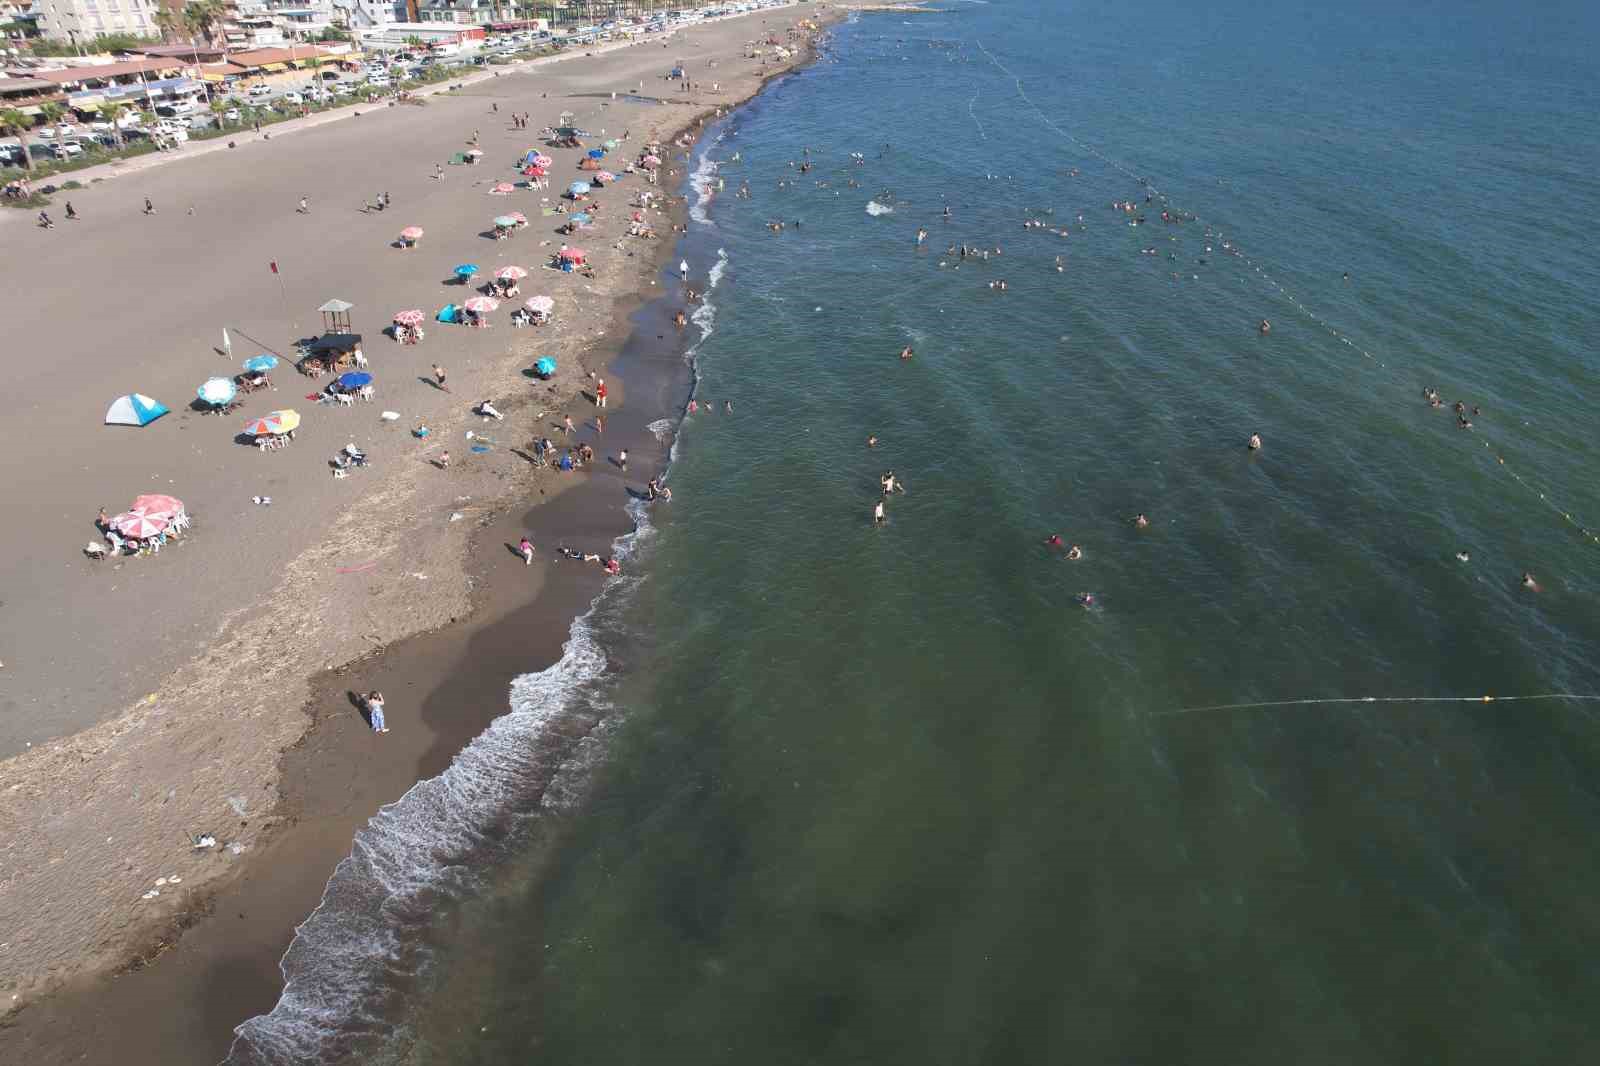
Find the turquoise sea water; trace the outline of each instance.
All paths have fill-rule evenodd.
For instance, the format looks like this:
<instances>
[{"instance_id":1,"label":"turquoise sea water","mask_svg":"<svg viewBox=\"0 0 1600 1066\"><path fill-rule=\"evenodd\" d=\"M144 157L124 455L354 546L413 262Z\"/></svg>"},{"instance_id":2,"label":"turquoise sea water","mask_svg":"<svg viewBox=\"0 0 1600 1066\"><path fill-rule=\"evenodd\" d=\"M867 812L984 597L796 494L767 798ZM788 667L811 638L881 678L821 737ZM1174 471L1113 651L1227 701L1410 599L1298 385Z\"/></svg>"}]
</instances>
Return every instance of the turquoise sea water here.
<instances>
[{"instance_id":1,"label":"turquoise sea water","mask_svg":"<svg viewBox=\"0 0 1600 1066\"><path fill-rule=\"evenodd\" d=\"M1600 874L1600 702L1469 702L1480 695L1600 694L1595 576L1600 483L1593 466L1600 278L1585 231L1600 202L1595 9L1581 4L1156 3L961 4L931 16L864 15L839 28L824 60L736 113L699 146L701 213L685 246L696 280L722 263L695 360L702 410L682 423L669 480L676 497L635 550L628 583L580 629L615 667L582 692L608 709L570 795L477 881L441 931L394 1054L412 1062L977 1063L1570 1063L1600 1054L1592 888ZM1197 707L1366 697L1462 697L1462 702ZM906 482L881 529L869 517L887 468ZM1085 555L1066 562L1041 542L1057 531ZM987 263L945 254L961 242L991 250ZM1453 400L1482 410L1458 430Z\"/></svg>"}]
</instances>

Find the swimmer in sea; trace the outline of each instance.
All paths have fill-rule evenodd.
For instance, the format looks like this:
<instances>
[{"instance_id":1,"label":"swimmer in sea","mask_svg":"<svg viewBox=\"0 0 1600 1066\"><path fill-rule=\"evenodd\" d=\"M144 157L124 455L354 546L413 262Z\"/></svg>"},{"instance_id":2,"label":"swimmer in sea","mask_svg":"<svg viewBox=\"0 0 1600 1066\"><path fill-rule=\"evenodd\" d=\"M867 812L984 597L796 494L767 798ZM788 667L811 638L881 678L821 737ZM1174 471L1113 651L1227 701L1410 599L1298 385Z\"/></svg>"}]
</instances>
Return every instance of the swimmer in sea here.
<instances>
[{"instance_id":1,"label":"swimmer in sea","mask_svg":"<svg viewBox=\"0 0 1600 1066\"><path fill-rule=\"evenodd\" d=\"M1258 328L1261 334L1265 335L1270 333L1272 327L1269 321L1265 319L1262 319Z\"/></svg>"},{"instance_id":2,"label":"swimmer in sea","mask_svg":"<svg viewBox=\"0 0 1600 1066\"><path fill-rule=\"evenodd\" d=\"M873 522L878 525L886 524L886 512L882 499L874 505L873 516Z\"/></svg>"},{"instance_id":3,"label":"swimmer in sea","mask_svg":"<svg viewBox=\"0 0 1600 1066\"><path fill-rule=\"evenodd\" d=\"M875 435L869 435L866 443L869 448L875 448L879 442L879 438Z\"/></svg>"},{"instance_id":4,"label":"swimmer in sea","mask_svg":"<svg viewBox=\"0 0 1600 1066\"><path fill-rule=\"evenodd\" d=\"M1076 602L1086 609L1092 608L1095 604L1095 598L1093 594L1088 592L1082 592L1076 598Z\"/></svg>"},{"instance_id":5,"label":"swimmer in sea","mask_svg":"<svg viewBox=\"0 0 1600 1066\"><path fill-rule=\"evenodd\" d=\"M1249 450L1254 451L1262 450L1262 440L1259 434L1252 434L1249 438L1247 444Z\"/></svg>"},{"instance_id":6,"label":"swimmer in sea","mask_svg":"<svg viewBox=\"0 0 1600 1066\"><path fill-rule=\"evenodd\" d=\"M1465 563L1470 561L1470 554L1464 550L1457 552L1455 557L1460 562Z\"/></svg>"},{"instance_id":7,"label":"swimmer in sea","mask_svg":"<svg viewBox=\"0 0 1600 1066\"><path fill-rule=\"evenodd\" d=\"M1046 545L1051 548L1061 548L1063 545L1063 541L1059 534L1052 534L1045 541Z\"/></svg>"},{"instance_id":8,"label":"swimmer in sea","mask_svg":"<svg viewBox=\"0 0 1600 1066\"><path fill-rule=\"evenodd\" d=\"M1521 583L1523 587L1535 592L1541 591L1541 587L1537 582L1531 572L1524 572L1521 577Z\"/></svg>"},{"instance_id":9,"label":"swimmer in sea","mask_svg":"<svg viewBox=\"0 0 1600 1066\"><path fill-rule=\"evenodd\" d=\"M1065 558L1071 561L1076 561L1082 558L1083 554L1082 550L1078 545L1074 544L1069 549L1066 554Z\"/></svg>"},{"instance_id":10,"label":"swimmer in sea","mask_svg":"<svg viewBox=\"0 0 1600 1066\"><path fill-rule=\"evenodd\" d=\"M1141 529L1148 528L1150 523L1146 515L1141 512L1134 517L1133 524L1136 528Z\"/></svg>"},{"instance_id":11,"label":"swimmer in sea","mask_svg":"<svg viewBox=\"0 0 1600 1066\"><path fill-rule=\"evenodd\" d=\"M908 345L903 348L899 354L899 358L902 360L908 360L912 358L914 354L912 346Z\"/></svg>"}]
</instances>

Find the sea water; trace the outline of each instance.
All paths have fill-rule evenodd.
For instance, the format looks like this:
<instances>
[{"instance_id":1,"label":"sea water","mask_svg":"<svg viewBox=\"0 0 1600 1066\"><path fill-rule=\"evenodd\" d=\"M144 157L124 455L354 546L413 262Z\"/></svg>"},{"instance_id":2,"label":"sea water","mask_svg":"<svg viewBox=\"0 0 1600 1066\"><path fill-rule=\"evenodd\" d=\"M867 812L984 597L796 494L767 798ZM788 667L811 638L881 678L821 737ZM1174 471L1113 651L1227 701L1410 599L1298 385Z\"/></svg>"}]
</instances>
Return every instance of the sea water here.
<instances>
[{"instance_id":1,"label":"sea water","mask_svg":"<svg viewBox=\"0 0 1600 1066\"><path fill-rule=\"evenodd\" d=\"M647 511L627 575L577 627L562 665L519 682L509 716L418 796L458 841L427 832L369 860L364 842L342 873L404 889L322 911L365 970L307 979L249 1033L256 1049L298 1031L316 1047L414 1063L749 1062L1574 1062L1598 1053L1595 963L1600 704L1567 698L1485 703L1482 696L1600 695L1595 602L1600 490L1593 462L1600 279L1584 229L1600 204L1595 13L1590 6L1157 3L957 4L931 15L868 14L841 26L822 60L712 128L694 151L691 285L717 284L695 315L695 413L671 427L673 502ZM604 723L578 751L549 746L539 715ZM907 486L870 520L886 469ZM1084 552L1072 562L1044 543L1054 533Z\"/></svg>"}]
</instances>

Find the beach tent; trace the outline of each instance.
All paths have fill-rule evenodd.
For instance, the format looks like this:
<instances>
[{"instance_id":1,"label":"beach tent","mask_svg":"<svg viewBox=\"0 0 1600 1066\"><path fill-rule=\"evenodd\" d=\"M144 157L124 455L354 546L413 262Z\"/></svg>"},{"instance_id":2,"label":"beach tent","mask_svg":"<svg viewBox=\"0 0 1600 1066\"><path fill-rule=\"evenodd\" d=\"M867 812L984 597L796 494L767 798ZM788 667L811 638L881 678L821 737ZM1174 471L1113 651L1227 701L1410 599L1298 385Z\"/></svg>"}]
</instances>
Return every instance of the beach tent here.
<instances>
[{"instance_id":1,"label":"beach tent","mask_svg":"<svg viewBox=\"0 0 1600 1066\"><path fill-rule=\"evenodd\" d=\"M105 417L105 425L119 425L144 426L169 412L169 409L159 402L145 395L136 393L119 397L109 407Z\"/></svg>"},{"instance_id":2,"label":"beach tent","mask_svg":"<svg viewBox=\"0 0 1600 1066\"><path fill-rule=\"evenodd\" d=\"M457 307L453 304L447 304L437 312L436 318L439 322L448 323L452 323L457 321Z\"/></svg>"}]
</instances>

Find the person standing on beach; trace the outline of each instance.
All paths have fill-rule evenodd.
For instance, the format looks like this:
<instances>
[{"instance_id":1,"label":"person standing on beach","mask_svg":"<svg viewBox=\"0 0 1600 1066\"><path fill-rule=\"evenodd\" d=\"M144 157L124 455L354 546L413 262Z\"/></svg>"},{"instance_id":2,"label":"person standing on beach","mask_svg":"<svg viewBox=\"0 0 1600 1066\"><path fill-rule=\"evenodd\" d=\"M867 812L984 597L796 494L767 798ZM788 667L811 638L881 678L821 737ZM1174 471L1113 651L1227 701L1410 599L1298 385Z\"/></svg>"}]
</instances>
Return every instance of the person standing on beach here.
<instances>
[{"instance_id":1,"label":"person standing on beach","mask_svg":"<svg viewBox=\"0 0 1600 1066\"><path fill-rule=\"evenodd\" d=\"M608 391L603 379L597 379L595 393L596 407L603 409L607 406L607 401Z\"/></svg>"},{"instance_id":2,"label":"person standing on beach","mask_svg":"<svg viewBox=\"0 0 1600 1066\"><path fill-rule=\"evenodd\" d=\"M449 392L446 382L446 372L439 364L433 364L432 369L437 388L442 391Z\"/></svg>"},{"instance_id":3,"label":"person standing on beach","mask_svg":"<svg viewBox=\"0 0 1600 1066\"><path fill-rule=\"evenodd\" d=\"M604 416L597 414L595 417L594 421L597 433L602 434L604 433L605 421Z\"/></svg>"},{"instance_id":4,"label":"person standing on beach","mask_svg":"<svg viewBox=\"0 0 1600 1066\"><path fill-rule=\"evenodd\" d=\"M144 200L144 214L149 215L153 215L155 211L152 200L147 196Z\"/></svg>"},{"instance_id":5,"label":"person standing on beach","mask_svg":"<svg viewBox=\"0 0 1600 1066\"><path fill-rule=\"evenodd\" d=\"M574 433L575 429L573 420L570 415L563 415L563 432L565 436L569 437Z\"/></svg>"},{"instance_id":6,"label":"person standing on beach","mask_svg":"<svg viewBox=\"0 0 1600 1066\"><path fill-rule=\"evenodd\" d=\"M628 453L626 449L621 449L618 455L618 465L621 470L626 471L627 467Z\"/></svg>"},{"instance_id":7,"label":"person standing on beach","mask_svg":"<svg viewBox=\"0 0 1600 1066\"><path fill-rule=\"evenodd\" d=\"M444 450L438 462L439 468L446 471L450 465L450 455L448 450Z\"/></svg>"},{"instance_id":8,"label":"person standing on beach","mask_svg":"<svg viewBox=\"0 0 1600 1066\"><path fill-rule=\"evenodd\" d=\"M525 534L521 539L518 546L518 550L524 559L526 565L531 565L534 550L534 546Z\"/></svg>"},{"instance_id":9,"label":"person standing on beach","mask_svg":"<svg viewBox=\"0 0 1600 1066\"><path fill-rule=\"evenodd\" d=\"M680 276L680 280L687 280L688 266L686 260L680 260L679 268Z\"/></svg>"},{"instance_id":10,"label":"person standing on beach","mask_svg":"<svg viewBox=\"0 0 1600 1066\"><path fill-rule=\"evenodd\" d=\"M372 690L363 697L369 714L369 719L372 730L376 733L385 733L389 731L384 718L384 699L380 691Z\"/></svg>"}]
</instances>

